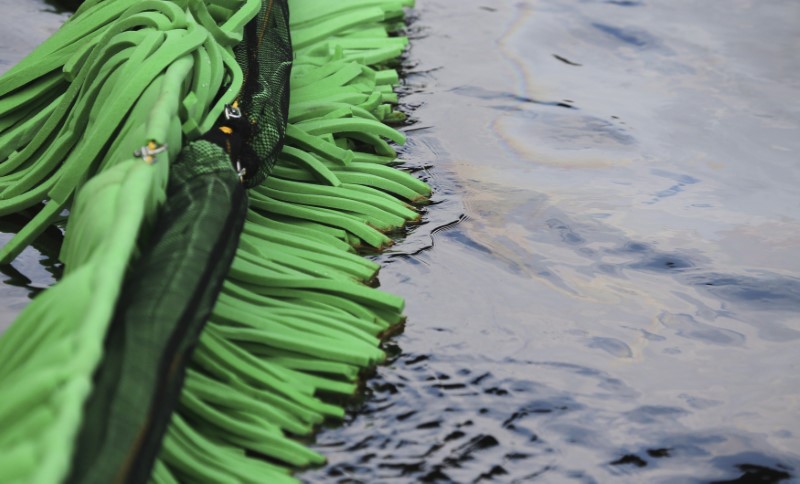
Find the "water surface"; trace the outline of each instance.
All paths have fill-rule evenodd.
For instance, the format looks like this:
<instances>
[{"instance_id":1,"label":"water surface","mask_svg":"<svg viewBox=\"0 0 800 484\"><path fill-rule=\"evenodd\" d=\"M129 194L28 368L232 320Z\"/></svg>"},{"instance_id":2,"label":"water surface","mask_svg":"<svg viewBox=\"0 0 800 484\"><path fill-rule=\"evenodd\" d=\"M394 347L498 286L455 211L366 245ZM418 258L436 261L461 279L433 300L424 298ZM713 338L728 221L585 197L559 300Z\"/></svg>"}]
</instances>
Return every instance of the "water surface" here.
<instances>
[{"instance_id":1,"label":"water surface","mask_svg":"<svg viewBox=\"0 0 800 484\"><path fill-rule=\"evenodd\" d=\"M725 2L581 0L479 1L419 0L410 31L415 41L407 59L404 102L413 117L403 158L436 188L435 203L427 209L426 220L383 257L382 287L408 298L407 330L387 345L394 358L369 381L345 423L323 430L315 446L329 456L329 465L300 475L310 482L793 482L800 473L800 220L800 102L800 4L794 0L730 0ZM31 31L43 38L60 20L38 1L0 2L8 16L0 21L0 68L6 68L33 45ZM39 261L48 257L33 249L14 266L34 282L2 286L2 318L8 318L50 277ZM27 27L11 18L37 19Z\"/></svg>"},{"instance_id":2,"label":"water surface","mask_svg":"<svg viewBox=\"0 0 800 484\"><path fill-rule=\"evenodd\" d=\"M508 2L420 0L415 16L406 102L416 107L407 158L414 164L432 164L429 174L440 202L428 211L429 221L383 258L382 287L407 296L409 321L405 334L395 339L397 358L367 385L367 397L344 427L321 433L317 445L332 458L329 467L306 475L307 481L552 482L796 482L800 460L800 256L800 164L800 3L793 1L690 2L555 0Z\"/></svg>"}]
</instances>

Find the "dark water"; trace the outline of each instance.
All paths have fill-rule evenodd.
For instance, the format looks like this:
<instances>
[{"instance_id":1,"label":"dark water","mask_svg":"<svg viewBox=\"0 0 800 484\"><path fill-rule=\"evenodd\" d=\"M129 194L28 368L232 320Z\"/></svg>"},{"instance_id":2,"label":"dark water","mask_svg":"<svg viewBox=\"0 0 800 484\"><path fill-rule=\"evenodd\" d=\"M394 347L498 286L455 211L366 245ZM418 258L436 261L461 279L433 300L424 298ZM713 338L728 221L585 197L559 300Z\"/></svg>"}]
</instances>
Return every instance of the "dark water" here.
<instances>
[{"instance_id":1,"label":"dark water","mask_svg":"<svg viewBox=\"0 0 800 484\"><path fill-rule=\"evenodd\" d=\"M383 257L382 287L407 297L409 319L405 333L388 343L394 359L371 379L344 425L324 429L315 445L329 457L329 466L299 475L308 482L760 482L800 482L800 234L800 3L795 0L661 1L574 0L482 1L419 0L410 32L415 41L408 57L405 104L415 118L403 156L437 191L424 223ZM0 62L13 62L29 46L11 47L7 18L0 23ZM33 288L4 286L2 318L12 314ZM47 278L33 250L16 268ZM35 30L46 32L55 15L38 14ZM5 12L21 10L20 3L0 0Z\"/></svg>"}]
</instances>

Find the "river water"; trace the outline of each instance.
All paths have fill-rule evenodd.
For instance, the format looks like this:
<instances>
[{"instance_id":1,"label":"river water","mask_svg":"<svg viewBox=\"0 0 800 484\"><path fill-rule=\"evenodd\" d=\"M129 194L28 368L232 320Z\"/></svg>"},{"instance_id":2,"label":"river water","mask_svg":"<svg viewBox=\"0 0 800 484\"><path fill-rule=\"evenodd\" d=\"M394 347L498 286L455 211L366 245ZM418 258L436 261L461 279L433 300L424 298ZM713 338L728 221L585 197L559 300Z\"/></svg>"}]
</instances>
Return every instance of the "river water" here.
<instances>
[{"instance_id":1,"label":"river water","mask_svg":"<svg viewBox=\"0 0 800 484\"><path fill-rule=\"evenodd\" d=\"M329 457L329 465L299 475L309 482L798 482L800 474L800 195L800 3L795 0L660 1L650 0L418 0L409 31L413 41L407 60L404 104L413 116L402 158L437 190L424 222L379 259L383 262L381 287L407 297L407 330L386 345L394 358L369 380L346 422L322 430L315 445ZM1 327L36 289L49 283L52 258L32 249L15 267L34 282L10 276L2 291ZM37 12L30 26L0 18L0 69L6 68L31 47L29 29L44 37L60 21L58 14ZM13 14L37 2L0 1Z\"/></svg>"}]
</instances>

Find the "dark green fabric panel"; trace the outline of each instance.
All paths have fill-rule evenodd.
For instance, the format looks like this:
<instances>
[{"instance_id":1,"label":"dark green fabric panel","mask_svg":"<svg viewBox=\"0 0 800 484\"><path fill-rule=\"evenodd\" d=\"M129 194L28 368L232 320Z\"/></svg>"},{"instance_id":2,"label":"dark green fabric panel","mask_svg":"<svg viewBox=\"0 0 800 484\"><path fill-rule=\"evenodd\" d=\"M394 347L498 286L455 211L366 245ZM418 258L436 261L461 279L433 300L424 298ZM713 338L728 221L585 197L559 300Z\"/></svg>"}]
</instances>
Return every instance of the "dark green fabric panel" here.
<instances>
[{"instance_id":1,"label":"dark green fabric panel","mask_svg":"<svg viewBox=\"0 0 800 484\"><path fill-rule=\"evenodd\" d=\"M87 404L70 482L146 482L180 392L185 368L198 337L211 311L236 250L247 207L247 198L228 157L221 148L207 141L197 141L185 147L171 169L168 198L149 245L132 268L107 339L104 360L96 376L96 387Z\"/></svg>"}]
</instances>

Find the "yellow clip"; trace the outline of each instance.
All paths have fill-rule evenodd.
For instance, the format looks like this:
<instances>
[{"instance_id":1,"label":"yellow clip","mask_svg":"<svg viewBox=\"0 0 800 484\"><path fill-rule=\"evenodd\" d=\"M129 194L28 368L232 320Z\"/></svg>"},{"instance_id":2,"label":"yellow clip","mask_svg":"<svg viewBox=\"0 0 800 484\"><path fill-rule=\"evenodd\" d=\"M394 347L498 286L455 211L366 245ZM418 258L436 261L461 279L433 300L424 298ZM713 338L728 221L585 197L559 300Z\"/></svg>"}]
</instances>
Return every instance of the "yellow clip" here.
<instances>
[{"instance_id":1,"label":"yellow clip","mask_svg":"<svg viewBox=\"0 0 800 484\"><path fill-rule=\"evenodd\" d=\"M159 146L156 142L151 140L147 145L141 148L134 152L134 156L142 158L145 162L149 164L153 164L156 159L155 156L156 155L163 152L167 150L167 145L165 144Z\"/></svg>"}]
</instances>

